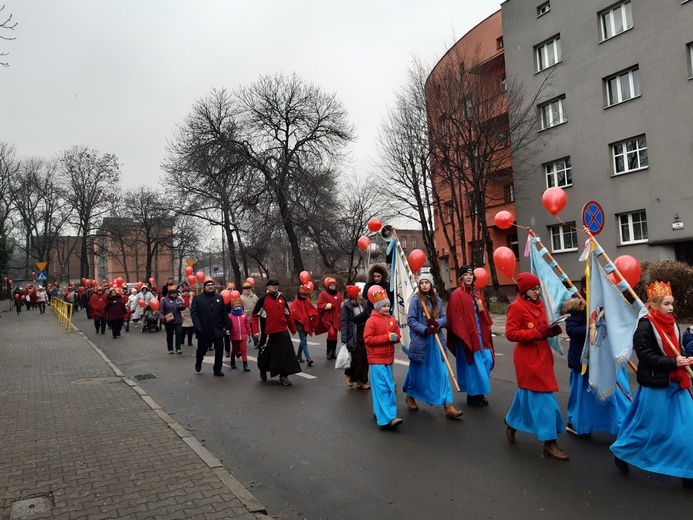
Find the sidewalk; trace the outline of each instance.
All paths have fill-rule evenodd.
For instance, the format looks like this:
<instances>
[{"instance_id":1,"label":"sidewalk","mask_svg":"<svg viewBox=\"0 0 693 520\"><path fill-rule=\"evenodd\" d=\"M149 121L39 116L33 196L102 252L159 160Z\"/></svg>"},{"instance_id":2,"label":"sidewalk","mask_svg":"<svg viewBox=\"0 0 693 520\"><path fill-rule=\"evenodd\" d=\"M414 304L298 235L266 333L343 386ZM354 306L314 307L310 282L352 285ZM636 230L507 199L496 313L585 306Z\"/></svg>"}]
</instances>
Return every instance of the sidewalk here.
<instances>
[{"instance_id":1,"label":"sidewalk","mask_svg":"<svg viewBox=\"0 0 693 520\"><path fill-rule=\"evenodd\" d=\"M264 508L222 465L203 445L166 413L133 381L126 378L99 349L78 332L67 333L48 308L44 316L36 310L19 314L3 312L0 324L0 411L3 435L0 447L0 519L30 518L91 519L123 518L134 519L205 519L228 518L247 520L269 519Z\"/></svg>"}]
</instances>

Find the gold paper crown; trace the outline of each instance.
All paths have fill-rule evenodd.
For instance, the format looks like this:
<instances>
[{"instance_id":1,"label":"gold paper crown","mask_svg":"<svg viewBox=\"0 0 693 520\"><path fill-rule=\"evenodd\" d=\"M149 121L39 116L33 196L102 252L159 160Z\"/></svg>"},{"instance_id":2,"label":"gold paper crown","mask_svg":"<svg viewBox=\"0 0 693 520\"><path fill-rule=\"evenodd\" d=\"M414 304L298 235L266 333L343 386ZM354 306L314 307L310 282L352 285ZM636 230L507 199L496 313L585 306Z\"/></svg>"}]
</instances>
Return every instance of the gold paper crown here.
<instances>
[{"instance_id":1,"label":"gold paper crown","mask_svg":"<svg viewBox=\"0 0 693 520\"><path fill-rule=\"evenodd\" d=\"M648 300L660 296L672 296L671 286L669 282L665 282L655 281L646 287L647 296Z\"/></svg>"},{"instance_id":2,"label":"gold paper crown","mask_svg":"<svg viewBox=\"0 0 693 520\"><path fill-rule=\"evenodd\" d=\"M380 301L389 300L387 292L383 289L373 292L372 295L372 303L376 303Z\"/></svg>"}]
</instances>

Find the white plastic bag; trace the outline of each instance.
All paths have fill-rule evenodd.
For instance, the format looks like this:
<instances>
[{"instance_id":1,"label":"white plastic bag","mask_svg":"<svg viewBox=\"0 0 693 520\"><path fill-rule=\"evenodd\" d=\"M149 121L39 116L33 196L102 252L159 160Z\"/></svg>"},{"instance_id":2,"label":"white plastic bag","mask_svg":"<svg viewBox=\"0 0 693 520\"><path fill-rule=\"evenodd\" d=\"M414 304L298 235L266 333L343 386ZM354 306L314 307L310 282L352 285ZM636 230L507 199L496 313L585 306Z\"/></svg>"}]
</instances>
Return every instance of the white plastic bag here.
<instances>
[{"instance_id":1,"label":"white plastic bag","mask_svg":"<svg viewBox=\"0 0 693 520\"><path fill-rule=\"evenodd\" d=\"M335 365L335 369L346 369L350 368L351 362L351 354L347 348L346 344L343 344L341 347L336 359Z\"/></svg>"}]
</instances>

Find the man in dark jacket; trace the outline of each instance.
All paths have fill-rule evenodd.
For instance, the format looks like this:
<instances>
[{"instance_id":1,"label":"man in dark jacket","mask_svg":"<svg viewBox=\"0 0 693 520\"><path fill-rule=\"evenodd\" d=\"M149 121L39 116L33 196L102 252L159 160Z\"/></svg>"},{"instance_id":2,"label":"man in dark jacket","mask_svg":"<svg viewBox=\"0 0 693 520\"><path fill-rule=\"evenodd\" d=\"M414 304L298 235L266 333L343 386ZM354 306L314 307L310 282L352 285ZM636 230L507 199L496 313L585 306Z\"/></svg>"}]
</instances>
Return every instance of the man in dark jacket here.
<instances>
[{"instance_id":1,"label":"man in dark jacket","mask_svg":"<svg viewBox=\"0 0 693 520\"><path fill-rule=\"evenodd\" d=\"M214 279L207 277L204 282L203 292L193 297L191 307L191 316L198 341L195 370L200 373L203 359L209 348L213 345L215 350L215 359L213 367L214 376L225 376L221 370L223 358L223 339L226 329L230 329L230 322L222 296L215 293Z\"/></svg>"}]
</instances>

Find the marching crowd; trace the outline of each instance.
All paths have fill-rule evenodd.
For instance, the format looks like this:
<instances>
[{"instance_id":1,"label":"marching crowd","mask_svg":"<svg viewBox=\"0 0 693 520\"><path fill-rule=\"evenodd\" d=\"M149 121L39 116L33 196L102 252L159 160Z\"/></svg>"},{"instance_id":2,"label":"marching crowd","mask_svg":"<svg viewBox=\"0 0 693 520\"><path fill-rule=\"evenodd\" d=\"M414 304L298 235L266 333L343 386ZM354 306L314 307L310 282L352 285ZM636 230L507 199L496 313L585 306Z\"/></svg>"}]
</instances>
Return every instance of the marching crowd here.
<instances>
[{"instance_id":1,"label":"marching crowd","mask_svg":"<svg viewBox=\"0 0 693 520\"><path fill-rule=\"evenodd\" d=\"M338 342L351 358L345 367L345 385L371 391L373 410L378 427L392 431L404 421L398 417L393 363L402 332L391 312L394 303L386 266L372 265L366 286L346 285L344 299L333 277L325 278L315 306L311 298L313 282L303 283L291 304L279 290L279 280L267 279L265 295L257 297L252 277L244 282L240 293L230 286L218 293L213 278L204 278L202 292L195 294L188 283L175 284L171 277L161 290L140 282L128 294L106 284L74 289L71 300L87 310L97 333L105 334L107 324L115 340L131 327L165 329L168 354L181 354L181 346L197 338L195 370L200 373L205 354L214 350L213 374L221 377L224 351L233 370L240 358L244 371L249 373L247 351L249 343L259 349L257 361L262 382L277 376L280 385L291 386L290 375L301 372L300 363L313 364L307 337L326 333L326 360L336 359ZM554 372L554 359L548 339L563 333L560 323L549 323L542 300L540 279L528 272L517 276L518 296L507 309L506 338L515 343L513 359L518 387L504 421L507 441L514 445L518 432L533 434L543 443L543 455L564 462L570 458L557 444L557 435L568 431L580 437L589 437L592 432L607 432L617 436L610 448L617 468L627 475L631 464L645 470L681 478L686 489L693 489L693 445L688 441L693 428L693 391L691 384L693 357L693 330L680 333L674 319L674 300L669 283L655 282L647 287L647 315L640 320L632 342L638 359L636 392L632 395L625 367L619 372L617 389L603 401L591 392L581 355L589 329L585 303L585 280L581 284L582 298L569 299L563 306L569 345L570 390L565 424L555 393L559 389ZM490 316L481 289L475 288L473 268L464 265L446 308L436 292L431 274L421 273L407 313L409 345L403 348L410 361L402 387L408 410L418 411L418 401L443 408L444 417L457 420L463 413L454 406L451 379L467 397L469 407L487 407L495 358ZM23 305L45 312L46 288L15 290L17 313ZM295 352L290 335L299 333L299 351ZM454 372L446 354L454 356Z\"/></svg>"}]
</instances>

